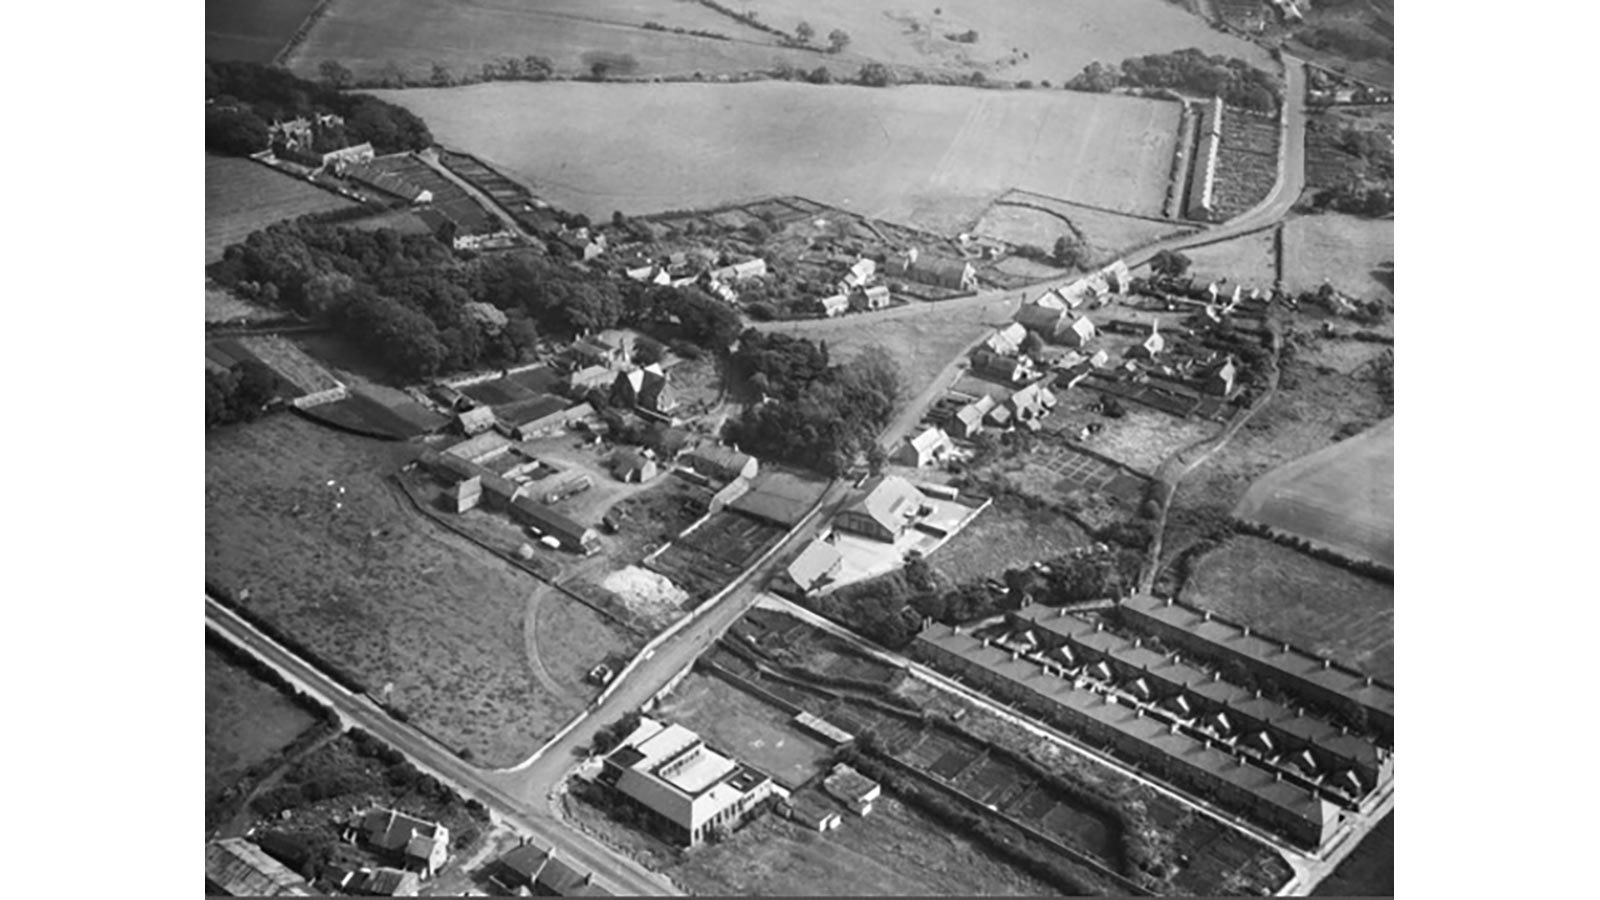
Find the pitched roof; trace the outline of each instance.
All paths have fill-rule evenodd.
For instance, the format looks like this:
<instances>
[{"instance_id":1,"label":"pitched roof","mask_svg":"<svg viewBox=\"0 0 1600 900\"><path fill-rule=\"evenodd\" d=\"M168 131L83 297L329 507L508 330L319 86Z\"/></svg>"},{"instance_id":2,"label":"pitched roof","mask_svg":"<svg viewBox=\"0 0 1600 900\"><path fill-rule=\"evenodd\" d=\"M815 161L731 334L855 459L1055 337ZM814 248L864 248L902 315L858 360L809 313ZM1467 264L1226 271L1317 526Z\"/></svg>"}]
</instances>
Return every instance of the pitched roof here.
<instances>
[{"instance_id":1,"label":"pitched roof","mask_svg":"<svg viewBox=\"0 0 1600 900\"><path fill-rule=\"evenodd\" d=\"M1067 315L1066 310L1033 304L1021 308L1014 320L1029 330L1042 331L1054 336L1062 326Z\"/></svg>"},{"instance_id":2,"label":"pitched roof","mask_svg":"<svg viewBox=\"0 0 1600 900\"><path fill-rule=\"evenodd\" d=\"M1092 321L1085 316L1077 316L1068 327L1068 330L1072 331L1078 334L1081 339L1088 340L1095 336L1095 327Z\"/></svg>"},{"instance_id":3,"label":"pitched roof","mask_svg":"<svg viewBox=\"0 0 1600 900\"><path fill-rule=\"evenodd\" d=\"M936 426L931 426L914 437L908 439L908 442L919 455L929 453L941 446L949 446L950 442L944 431Z\"/></svg>"},{"instance_id":4,"label":"pitched roof","mask_svg":"<svg viewBox=\"0 0 1600 900\"><path fill-rule=\"evenodd\" d=\"M206 849L206 879L217 889L231 896L315 896L303 879L243 838L230 838L208 843Z\"/></svg>"},{"instance_id":5,"label":"pitched roof","mask_svg":"<svg viewBox=\"0 0 1600 900\"><path fill-rule=\"evenodd\" d=\"M474 431L492 427L496 418L492 409L480 406L460 413L457 417L459 423L465 430Z\"/></svg>"},{"instance_id":6,"label":"pitched roof","mask_svg":"<svg viewBox=\"0 0 1600 900\"><path fill-rule=\"evenodd\" d=\"M826 541L818 539L812 541L788 566L787 571L791 579L803 589L808 591L819 586L819 582L831 575L842 561L842 556L835 546Z\"/></svg>"},{"instance_id":7,"label":"pitched roof","mask_svg":"<svg viewBox=\"0 0 1600 900\"><path fill-rule=\"evenodd\" d=\"M754 457L728 447L706 444L687 454L687 460L692 468L704 474L731 478L741 474Z\"/></svg>"},{"instance_id":8,"label":"pitched roof","mask_svg":"<svg viewBox=\"0 0 1600 900\"><path fill-rule=\"evenodd\" d=\"M899 532L910 518L914 518L926 499L923 494L902 477L891 475L881 475L866 484L857 500L848 507L847 511L864 513L892 532Z\"/></svg>"},{"instance_id":9,"label":"pitched roof","mask_svg":"<svg viewBox=\"0 0 1600 900\"><path fill-rule=\"evenodd\" d=\"M442 826L392 809L377 807L366 813L362 820L361 829L371 843L383 849L392 850L409 849L409 844L414 836L420 836L431 841L437 839L441 834Z\"/></svg>"}]
</instances>

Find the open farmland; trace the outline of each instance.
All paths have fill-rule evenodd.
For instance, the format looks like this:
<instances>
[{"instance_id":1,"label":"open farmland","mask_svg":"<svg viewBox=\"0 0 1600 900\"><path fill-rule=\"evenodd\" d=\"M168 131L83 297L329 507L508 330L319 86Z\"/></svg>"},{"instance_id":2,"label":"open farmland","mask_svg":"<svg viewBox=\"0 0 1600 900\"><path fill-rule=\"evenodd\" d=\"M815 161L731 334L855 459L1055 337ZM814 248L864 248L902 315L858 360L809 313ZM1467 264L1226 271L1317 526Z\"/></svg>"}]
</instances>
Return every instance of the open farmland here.
<instances>
[{"instance_id":1,"label":"open farmland","mask_svg":"<svg viewBox=\"0 0 1600 900\"><path fill-rule=\"evenodd\" d=\"M352 202L251 160L207 154L205 174L205 244L207 264L220 259L224 248L275 222L310 214L356 206Z\"/></svg>"},{"instance_id":2,"label":"open farmland","mask_svg":"<svg viewBox=\"0 0 1600 900\"><path fill-rule=\"evenodd\" d=\"M209 432L206 445L206 575L208 582L249 594L244 604L295 637L314 652L352 672L374 693L392 684L391 702L450 746L471 749L478 760L494 766L518 762L568 721L596 691L582 680L588 668L625 643L623 636L589 609L553 593L535 595L539 582L414 513L382 474L398 465L404 447L345 436L293 416L277 415L253 424Z\"/></svg>"},{"instance_id":3,"label":"open farmland","mask_svg":"<svg viewBox=\"0 0 1600 900\"><path fill-rule=\"evenodd\" d=\"M1394 588L1259 537L1236 535L1220 548L1205 555L1182 591L1181 600L1276 638L1282 639L1387 681L1394 679L1393 638Z\"/></svg>"},{"instance_id":4,"label":"open farmland","mask_svg":"<svg viewBox=\"0 0 1600 900\"><path fill-rule=\"evenodd\" d=\"M1236 511L1238 517L1267 525L1276 530L1299 536L1353 558L1370 560L1393 567L1394 467L1393 418L1366 432L1325 448L1272 471L1252 485Z\"/></svg>"},{"instance_id":5,"label":"open farmland","mask_svg":"<svg viewBox=\"0 0 1600 900\"><path fill-rule=\"evenodd\" d=\"M1210 28L1204 20L1165 0L948 0L920 5L863 3L858 0L744 0L734 6L757 13L762 21L789 32L802 20L812 23L821 37L837 27L851 34L851 51L894 65L962 73L981 70L998 79L1064 82L1096 60L1113 65L1128 57L1195 47L1209 53L1239 57L1267 69L1272 65L1264 48ZM951 40L946 36L970 31L978 31L978 41L969 44Z\"/></svg>"},{"instance_id":6,"label":"open farmland","mask_svg":"<svg viewBox=\"0 0 1600 900\"><path fill-rule=\"evenodd\" d=\"M317 0L205 0L205 57L210 60L234 60L265 63L270 61L287 42L317 4Z\"/></svg>"},{"instance_id":7,"label":"open farmland","mask_svg":"<svg viewBox=\"0 0 1600 900\"><path fill-rule=\"evenodd\" d=\"M1340 214L1328 213L1291 219L1284 227L1285 290L1293 291L1314 290L1326 281L1342 292L1359 299L1393 299L1394 219L1369 219Z\"/></svg>"},{"instance_id":8,"label":"open farmland","mask_svg":"<svg viewBox=\"0 0 1600 900\"><path fill-rule=\"evenodd\" d=\"M208 641L205 651L205 768L207 802L251 766L268 759L290 744L316 722L313 716L282 692L236 664Z\"/></svg>"},{"instance_id":9,"label":"open farmland","mask_svg":"<svg viewBox=\"0 0 1600 900\"><path fill-rule=\"evenodd\" d=\"M316 78L319 64L331 58L347 66L360 78L378 77L391 62L409 78L426 82L436 62L458 75L479 73L483 63L509 57L543 56L560 75L588 75L596 63L607 64L614 75L665 76L713 75L771 69L781 64L811 68L824 63L852 73L866 60L851 52L839 58L776 46L776 37L743 24L699 4L682 0L536 0L532 3L503 0L409 0L401 8L386 0L337 0L286 62L301 77ZM729 40L675 33L674 28L725 35ZM665 30L644 29L646 22L659 23Z\"/></svg>"},{"instance_id":10,"label":"open farmland","mask_svg":"<svg viewBox=\"0 0 1600 900\"><path fill-rule=\"evenodd\" d=\"M440 142L466 150L528 183L554 203L599 219L619 209L632 215L701 207L800 190L809 198L865 215L950 233L976 220L997 193L1016 187L1130 213L1158 215L1164 204L1181 109L1173 102L1071 92L1011 92L928 86L887 89L780 82L732 84L609 84L554 82L485 84L456 88L374 92L423 116ZM619 140L621 122L627 122L626 140Z\"/></svg>"}]
</instances>

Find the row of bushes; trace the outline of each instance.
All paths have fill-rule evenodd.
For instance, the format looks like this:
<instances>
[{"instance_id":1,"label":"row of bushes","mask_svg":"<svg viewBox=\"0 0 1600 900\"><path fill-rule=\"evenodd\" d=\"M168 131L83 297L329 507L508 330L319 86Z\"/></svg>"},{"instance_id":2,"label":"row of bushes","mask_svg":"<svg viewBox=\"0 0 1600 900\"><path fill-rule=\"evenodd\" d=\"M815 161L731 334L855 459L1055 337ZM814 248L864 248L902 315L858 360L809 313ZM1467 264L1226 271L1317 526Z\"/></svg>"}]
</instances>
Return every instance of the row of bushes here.
<instances>
[{"instance_id":1,"label":"row of bushes","mask_svg":"<svg viewBox=\"0 0 1600 900\"><path fill-rule=\"evenodd\" d=\"M231 590L207 580L206 585L207 594L252 626L302 659L347 690L361 695L367 692L367 686L352 673L335 663L324 658L295 637L239 602Z\"/></svg>"},{"instance_id":2,"label":"row of bushes","mask_svg":"<svg viewBox=\"0 0 1600 900\"><path fill-rule=\"evenodd\" d=\"M726 41L733 40L730 36L723 33L704 30L694 30L686 29L680 26L669 28L657 22L647 20L642 27L647 30L676 33L674 34L696 36L710 39Z\"/></svg>"},{"instance_id":3,"label":"row of bushes","mask_svg":"<svg viewBox=\"0 0 1600 900\"><path fill-rule=\"evenodd\" d=\"M1330 549L1316 545L1301 537L1281 532L1262 524L1240 520L1235 526L1238 532L1264 538L1291 549L1365 577L1371 578L1385 584L1393 585L1394 572L1392 568L1372 561L1353 559Z\"/></svg>"}]
</instances>

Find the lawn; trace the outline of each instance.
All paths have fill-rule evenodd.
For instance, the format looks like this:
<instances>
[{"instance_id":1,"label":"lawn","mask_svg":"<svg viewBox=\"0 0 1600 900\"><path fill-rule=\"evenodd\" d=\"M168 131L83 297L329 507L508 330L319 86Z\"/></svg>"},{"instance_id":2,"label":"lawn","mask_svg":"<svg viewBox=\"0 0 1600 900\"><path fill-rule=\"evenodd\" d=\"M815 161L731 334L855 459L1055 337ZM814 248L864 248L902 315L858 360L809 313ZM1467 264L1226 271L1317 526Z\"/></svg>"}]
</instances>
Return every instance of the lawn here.
<instances>
[{"instance_id":1,"label":"lawn","mask_svg":"<svg viewBox=\"0 0 1600 900\"><path fill-rule=\"evenodd\" d=\"M1340 214L1329 213L1292 218L1284 228L1285 289L1294 292L1316 289L1326 281L1342 292L1359 299L1393 300L1394 220L1368 219Z\"/></svg>"},{"instance_id":2,"label":"lawn","mask_svg":"<svg viewBox=\"0 0 1600 900\"><path fill-rule=\"evenodd\" d=\"M266 63L283 47L316 5L318 0L205 0L206 59L211 60L233 60Z\"/></svg>"},{"instance_id":3,"label":"lawn","mask_svg":"<svg viewBox=\"0 0 1600 900\"><path fill-rule=\"evenodd\" d=\"M851 73L866 60L852 53L840 59L776 46L775 38L698 4L681 0L541 0L521 3L493 0L410 0L400 8L385 0L336 0L286 62L301 77L316 78L319 65L329 58L341 62L362 78L378 76L391 61L412 78L426 80L435 61L458 75L479 73L483 63L506 57L545 56L561 75L589 74L595 62L608 62L616 75L688 76L698 71L708 75L770 69L782 63L809 68L825 63ZM729 41L642 28L647 23L727 35Z\"/></svg>"},{"instance_id":4,"label":"lawn","mask_svg":"<svg viewBox=\"0 0 1600 900\"><path fill-rule=\"evenodd\" d=\"M1276 283L1278 275L1273 243L1273 232L1269 230L1202 247L1182 251L1193 263L1188 273L1202 284L1225 279L1231 284L1241 284L1247 288L1256 287L1266 290Z\"/></svg>"},{"instance_id":5,"label":"lawn","mask_svg":"<svg viewBox=\"0 0 1600 900\"><path fill-rule=\"evenodd\" d=\"M715 747L756 768L791 790L797 789L825 769L830 748L821 741L802 732L784 712L713 675L695 673L686 678L656 711L657 716L677 723L698 733Z\"/></svg>"},{"instance_id":6,"label":"lawn","mask_svg":"<svg viewBox=\"0 0 1600 900\"><path fill-rule=\"evenodd\" d=\"M1389 567L1394 566L1394 447L1392 417L1377 427L1284 465L1258 480L1248 491L1234 514L1243 519L1258 522L1332 548L1350 558L1369 559Z\"/></svg>"},{"instance_id":7,"label":"lawn","mask_svg":"<svg viewBox=\"0 0 1600 900\"><path fill-rule=\"evenodd\" d=\"M1221 548L1205 555L1183 590L1181 600L1279 639L1285 640L1392 683L1394 675L1394 593L1393 588L1261 538L1237 535Z\"/></svg>"},{"instance_id":8,"label":"lawn","mask_svg":"<svg viewBox=\"0 0 1600 900\"><path fill-rule=\"evenodd\" d=\"M1207 52L1239 57L1265 68L1272 66L1264 48L1210 28L1204 20L1165 0L943 0L917 6L862 3L857 0L747 0L735 6L758 13L762 21L791 32L801 19L812 24L820 36L840 27L851 35L850 50L891 64L964 73L979 69L996 79L1065 82L1095 60L1114 65L1128 57L1197 47ZM952 41L945 36L970 30L978 31L978 40L971 44Z\"/></svg>"},{"instance_id":9,"label":"lawn","mask_svg":"<svg viewBox=\"0 0 1600 900\"><path fill-rule=\"evenodd\" d=\"M522 759L569 721L597 691L582 680L587 669L626 645L625 635L587 608L556 594L535 596L540 582L415 513L384 476L396 466L400 446L341 435L290 415L278 415L252 424L209 432L206 443L206 580L249 594L246 605L276 623L314 651L353 671L375 693L392 684L391 702L450 746L470 748L479 762L506 766Z\"/></svg>"},{"instance_id":10,"label":"lawn","mask_svg":"<svg viewBox=\"0 0 1600 900\"><path fill-rule=\"evenodd\" d=\"M237 665L208 641L205 650L205 767L207 803L247 769L274 756L315 723L315 718L282 692Z\"/></svg>"},{"instance_id":11,"label":"lawn","mask_svg":"<svg viewBox=\"0 0 1600 900\"><path fill-rule=\"evenodd\" d=\"M1363 840L1359 846L1326 878L1312 892L1312 896L1359 896L1392 897L1394 893L1394 813L1390 812Z\"/></svg>"},{"instance_id":12,"label":"lawn","mask_svg":"<svg viewBox=\"0 0 1600 900\"><path fill-rule=\"evenodd\" d=\"M355 206L352 202L251 160L207 154L205 173L205 247L207 264L220 259L225 248L244 239L249 234L276 222L309 214Z\"/></svg>"},{"instance_id":13,"label":"lawn","mask_svg":"<svg viewBox=\"0 0 1600 900\"><path fill-rule=\"evenodd\" d=\"M1015 187L1126 212L1158 215L1165 199L1181 108L1173 102L1062 91L1004 91L927 86L881 89L769 81L743 84L599 84L584 82L498 83L456 88L374 92L424 117L440 143L467 150L529 184L554 203L597 219L619 210L635 215L700 207L770 195L796 193L861 214L945 233L970 226L998 194Z\"/></svg>"},{"instance_id":14,"label":"lawn","mask_svg":"<svg viewBox=\"0 0 1600 900\"><path fill-rule=\"evenodd\" d=\"M963 584L1000 576L1005 570L1026 566L1035 561L1057 557L1087 542L1087 537L1077 525L1054 513L992 505L941 548L929 556L929 563L937 573L951 583Z\"/></svg>"}]
</instances>

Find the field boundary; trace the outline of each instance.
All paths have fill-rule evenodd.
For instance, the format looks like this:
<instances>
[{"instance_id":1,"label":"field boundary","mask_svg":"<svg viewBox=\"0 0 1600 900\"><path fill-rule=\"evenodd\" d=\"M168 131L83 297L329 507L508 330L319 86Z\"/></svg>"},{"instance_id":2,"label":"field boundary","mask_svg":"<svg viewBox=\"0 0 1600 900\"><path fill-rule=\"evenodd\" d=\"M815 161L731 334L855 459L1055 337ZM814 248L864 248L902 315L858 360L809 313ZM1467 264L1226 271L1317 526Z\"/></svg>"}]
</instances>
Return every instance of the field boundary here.
<instances>
[{"instance_id":1,"label":"field boundary","mask_svg":"<svg viewBox=\"0 0 1600 900\"><path fill-rule=\"evenodd\" d=\"M1013 187L1005 192L995 202L1002 202L1005 196L1014 193L1018 193L1100 213L1166 225L1183 224L1180 220L1134 213L1062 198L1022 188Z\"/></svg>"},{"instance_id":2,"label":"field boundary","mask_svg":"<svg viewBox=\"0 0 1600 900\"><path fill-rule=\"evenodd\" d=\"M1393 586L1394 569L1372 560L1349 556L1322 542L1314 540L1243 517L1235 517L1235 530L1241 533L1265 539L1285 548L1343 569L1355 575L1376 580Z\"/></svg>"},{"instance_id":3,"label":"field boundary","mask_svg":"<svg viewBox=\"0 0 1600 900\"><path fill-rule=\"evenodd\" d=\"M392 443L398 443L406 440L391 433L365 429L340 423L321 417L312 411L315 407L306 408L290 404L287 408L292 413L318 426L354 436L363 438L379 440Z\"/></svg>"}]
</instances>

